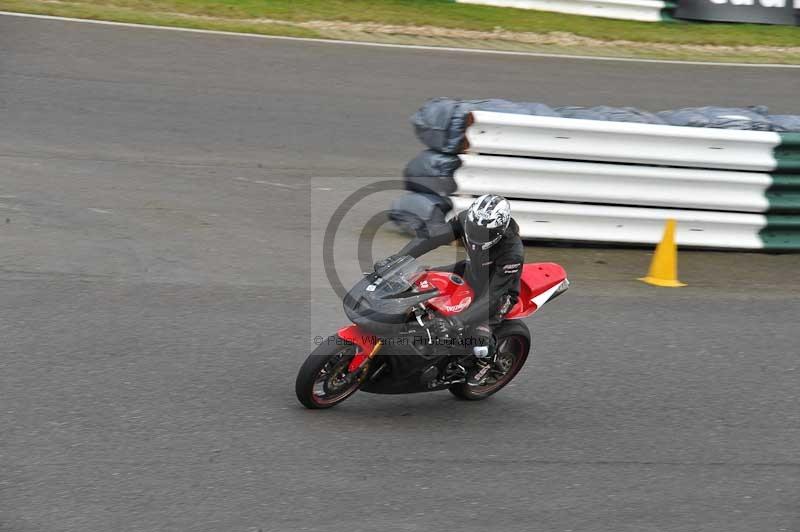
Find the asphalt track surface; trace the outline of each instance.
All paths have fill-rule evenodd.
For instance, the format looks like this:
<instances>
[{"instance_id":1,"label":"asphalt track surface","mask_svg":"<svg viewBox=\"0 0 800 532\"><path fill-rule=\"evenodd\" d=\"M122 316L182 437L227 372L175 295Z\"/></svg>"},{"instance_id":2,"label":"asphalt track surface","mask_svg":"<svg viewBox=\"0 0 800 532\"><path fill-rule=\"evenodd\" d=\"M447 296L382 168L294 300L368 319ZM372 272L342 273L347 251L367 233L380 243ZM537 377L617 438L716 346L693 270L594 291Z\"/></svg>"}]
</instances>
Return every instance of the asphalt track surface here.
<instances>
[{"instance_id":1,"label":"asphalt track surface","mask_svg":"<svg viewBox=\"0 0 800 532\"><path fill-rule=\"evenodd\" d=\"M251 39L0 17L0 531L496 530L501 531L800 531L800 456L799 257L727 253L683 253L683 290L660 290L636 283L649 258L647 251L530 248L531 260L555 259L568 266L573 289L528 322L535 331L535 355L513 385L490 400L468 405L445 393L392 397L359 394L331 412L306 412L293 399L293 378L315 335L332 333L344 320L319 266L317 246L329 212L368 176L393 177L419 148L405 120L423 99L437 95L520 98L558 105L634 105L654 109L702 104L739 105L766 103L775 111L796 112L797 74L792 71L491 56ZM401 237L382 230L375 244L376 253L390 252L402 243ZM342 249L358 235L358 217L343 224ZM343 278L355 279L358 266L342 261Z\"/></svg>"}]
</instances>

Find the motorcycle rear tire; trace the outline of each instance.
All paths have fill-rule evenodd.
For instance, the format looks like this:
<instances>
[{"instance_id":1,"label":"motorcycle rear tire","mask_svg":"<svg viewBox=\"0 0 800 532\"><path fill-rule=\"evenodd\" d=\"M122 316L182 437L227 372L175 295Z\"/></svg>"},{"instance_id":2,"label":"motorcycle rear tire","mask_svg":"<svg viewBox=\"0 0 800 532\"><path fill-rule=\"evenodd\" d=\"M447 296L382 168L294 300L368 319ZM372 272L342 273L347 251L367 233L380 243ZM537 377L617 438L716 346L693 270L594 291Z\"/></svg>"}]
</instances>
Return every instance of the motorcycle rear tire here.
<instances>
[{"instance_id":1,"label":"motorcycle rear tire","mask_svg":"<svg viewBox=\"0 0 800 532\"><path fill-rule=\"evenodd\" d=\"M483 400L497 392L511 382L523 367L529 355L531 344L530 330L521 320L510 320L502 323L494 332L499 355L505 342L512 342L515 352L515 357L513 365L507 374L502 377L501 382L491 386L471 386L465 383L456 384L449 387L449 391L455 396L460 399L472 401Z\"/></svg>"}]
</instances>

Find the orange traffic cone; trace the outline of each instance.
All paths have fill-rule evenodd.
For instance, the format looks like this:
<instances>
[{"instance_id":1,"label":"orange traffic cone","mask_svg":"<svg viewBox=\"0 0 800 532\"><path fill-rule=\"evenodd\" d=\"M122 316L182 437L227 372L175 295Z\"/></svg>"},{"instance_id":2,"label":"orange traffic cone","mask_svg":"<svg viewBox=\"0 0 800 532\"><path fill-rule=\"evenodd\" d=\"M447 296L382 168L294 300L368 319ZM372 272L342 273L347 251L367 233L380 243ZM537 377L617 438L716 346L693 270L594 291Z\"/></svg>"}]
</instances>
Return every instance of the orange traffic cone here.
<instances>
[{"instance_id":1,"label":"orange traffic cone","mask_svg":"<svg viewBox=\"0 0 800 532\"><path fill-rule=\"evenodd\" d=\"M652 285L664 287L681 287L686 285L678 280L677 275L677 246L675 242L675 237L676 221L672 219L666 221L664 233L661 242L657 245L649 271L647 276L638 279L644 282Z\"/></svg>"}]
</instances>

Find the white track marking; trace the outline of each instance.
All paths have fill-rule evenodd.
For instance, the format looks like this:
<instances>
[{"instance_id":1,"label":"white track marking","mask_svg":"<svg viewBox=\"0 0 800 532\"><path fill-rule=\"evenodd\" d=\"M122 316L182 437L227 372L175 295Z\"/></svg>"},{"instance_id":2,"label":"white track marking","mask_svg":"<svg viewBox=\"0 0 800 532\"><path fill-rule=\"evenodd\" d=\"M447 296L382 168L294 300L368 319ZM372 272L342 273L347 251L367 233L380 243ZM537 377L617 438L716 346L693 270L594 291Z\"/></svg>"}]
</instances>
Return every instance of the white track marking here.
<instances>
[{"instance_id":1,"label":"white track marking","mask_svg":"<svg viewBox=\"0 0 800 532\"><path fill-rule=\"evenodd\" d=\"M0 11L0 16L9 16L38 19L95 24L130 28L149 29L216 35L328 44L434 51L530 57L595 61L622 62L732 67L800 69L800 65L789 64L717 62L689 61L590 56L567 54L557 54L541 52L523 52L499 50L395 44L340 40L267 35L163 26L83 19L64 17Z\"/></svg>"},{"instance_id":2,"label":"white track marking","mask_svg":"<svg viewBox=\"0 0 800 532\"><path fill-rule=\"evenodd\" d=\"M273 182L261 180L254 180L253 183L261 184L266 185L284 188L291 189L295 189L296 187L289 185L277 182Z\"/></svg>"},{"instance_id":3,"label":"white track marking","mask_svg":"<svg viewBox=\"0 0 800 532\"><path fill-rule=\"evenodd\" d=\"M277 182L274 182L262 180L252 180L247 178L241 177L235 177L234 179L238 181L250 183L254 184L258 184L271 186L293 190L297 190L298 188L294 186Z\"/></svg>"}]
</instances>

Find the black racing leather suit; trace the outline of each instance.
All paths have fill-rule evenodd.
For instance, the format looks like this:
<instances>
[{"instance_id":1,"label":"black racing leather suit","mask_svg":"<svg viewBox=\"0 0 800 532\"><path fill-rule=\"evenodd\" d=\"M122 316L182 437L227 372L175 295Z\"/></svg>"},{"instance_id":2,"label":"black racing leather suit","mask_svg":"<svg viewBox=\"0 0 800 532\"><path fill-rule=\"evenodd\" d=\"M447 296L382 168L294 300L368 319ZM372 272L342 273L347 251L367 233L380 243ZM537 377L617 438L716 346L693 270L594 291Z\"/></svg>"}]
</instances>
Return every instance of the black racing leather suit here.
<instances>
[{"instance_id":1,"label":"black racing leather suit","mask_svg":"<svg viewBox=\"0 0 800 532\"><path fill-rule=\"evenodd\" d=\"M483 250L467 241L464 235L464 222L467 214L465 210L452 218L450 222L431 230L426 237L416 237L400 251L399 255L410 255L416 258L440 246L448 244L458 239L462 239L466 252L466 259L444 269L462 275L475 293L475 299L468 308L459 314L458 318L474 336L486 336L487 329L490 338L493 327L502 321L503 317L513 306L519 297L521 272L524 259L524 250L517 223L512 219L501 240L487 250Z\"/></svg>"}]
</instances>

